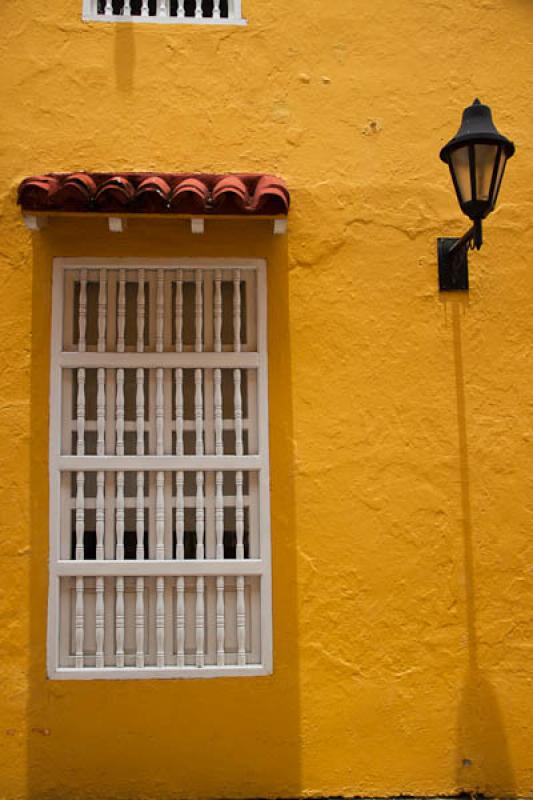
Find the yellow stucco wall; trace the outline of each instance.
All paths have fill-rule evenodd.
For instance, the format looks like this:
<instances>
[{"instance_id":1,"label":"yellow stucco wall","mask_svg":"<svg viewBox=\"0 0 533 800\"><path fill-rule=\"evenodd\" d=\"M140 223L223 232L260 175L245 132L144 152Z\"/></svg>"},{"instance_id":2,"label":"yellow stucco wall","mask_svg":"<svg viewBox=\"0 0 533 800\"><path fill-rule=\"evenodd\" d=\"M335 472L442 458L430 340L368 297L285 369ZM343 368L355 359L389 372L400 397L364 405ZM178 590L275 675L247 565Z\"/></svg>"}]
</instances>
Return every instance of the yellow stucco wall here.
<instances>
[{"instance_id":1,"label":"yellow stucco wall","mask_svg":"<svg viewBox=\"0 0 533 800\"><path fill-rule=\"evenodd\" d=\"M4 0L0 6L0 536L1 601L0 614L0 795L9 798L189 798L452 793L462 789L498 794L533 794L532 670L533 644L533 397L531 375L533 328L533 207L532 4L527 0L424 0L242 1L249 25L243 29L82 24L80 0ZM268 258L275 675L259 679L165 682L50 682L44 677L47 570L47 415L52 256L193 256L198 254ZM192 237L183 223L134 221L123 236L107 234L104 222L53 222L44 233L29 235L15 205L15 187L24 176L50 170L125 169L265 171L285 176L293 196L289 238L273 238L267 223L208 223L206 237ZM437 295L435 237L463 233L464 225L437 150L458 126L460 110L477 95L493 106L497 125L518 145L503 188L500 208L487 223L485 248L472 259L469 297Z\"/></svg>"}]
</instances>

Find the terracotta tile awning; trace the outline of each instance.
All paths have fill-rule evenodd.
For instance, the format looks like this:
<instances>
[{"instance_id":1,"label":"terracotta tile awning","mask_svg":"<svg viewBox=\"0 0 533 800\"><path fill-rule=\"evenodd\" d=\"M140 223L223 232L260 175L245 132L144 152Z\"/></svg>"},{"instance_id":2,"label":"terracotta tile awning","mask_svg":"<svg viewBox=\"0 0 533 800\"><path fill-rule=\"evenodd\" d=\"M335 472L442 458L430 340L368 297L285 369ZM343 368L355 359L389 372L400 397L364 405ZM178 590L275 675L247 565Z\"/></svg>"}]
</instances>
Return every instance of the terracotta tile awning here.
<instances>
[{"instance_id":1,"label":"terracotta tile awning","mask_svg":"<svg viewBox=\"0 0 533 800\"><path fill-rule=\"evenodd\" d=\"M197 215L269 216L287 215L290 203L289 191L283 180L269 175L231 174L123 173L98 173L79 172L63 174L53 173L27 178L19 185L18 202L24 211L33 212L143 213Z\"/></svg>"}]
</instances>

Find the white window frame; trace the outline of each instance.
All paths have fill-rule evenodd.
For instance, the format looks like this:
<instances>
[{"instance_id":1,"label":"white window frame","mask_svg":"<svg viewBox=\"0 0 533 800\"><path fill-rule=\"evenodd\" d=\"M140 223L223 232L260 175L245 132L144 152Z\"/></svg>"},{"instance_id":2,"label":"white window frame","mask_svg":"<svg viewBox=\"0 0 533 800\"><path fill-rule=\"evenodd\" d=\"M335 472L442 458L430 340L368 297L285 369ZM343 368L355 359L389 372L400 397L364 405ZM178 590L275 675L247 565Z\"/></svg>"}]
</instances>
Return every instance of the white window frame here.
<instances>
[{"instance_id":1,"label":"white window frame","mask_svg":"<svg viewBox=\"0 0 533 800\"><path fill-rule=\"evenodd\" d=\"M247 25L247 20L242 18L241 5L241 0L228 0L228 5L230 10L228 18L198 17L180 17L160 14L153 16L129 15L111 15L99 14L95 11L97 0L83 0L83 9L82 20L89 22L109 22L114 23L126 22L130 23L203 25L242 26Z\"/></svg>"},{"instance_id":2,"label":"white window frame","mask_svg":"<svg viewBox=\"0 0 533 800\"><path fill-rule=\"evenodd\" d=\"M50 404L49 474L50 483L49 538L50 553L47 652L47 672L50 679L165 679L258 676L271 674L273 669L269 454L266 261L262 260L204 258L200 259L74 258L55 258L53 267ZM90 561L60 560L61 473L87 469L86 461L93 460L92 469L107 470L115 462L113 469L136 470L132 462L136 456L74 456L61 454L62 426L62 370L79 367L79 353L63 352L65 270L132 269L143 268L170 270L227 269L255 270L256 281L257 353L243 353L243 363L257 366L258 417L257 421L258 455L192 456L144 456L144 468L171 471L180 469L214 471L218 469L255 470L258 476L259 528L261 557L237 562L211 560L178 562L174 560L112 561ZM256 576L260 582L260 664L192 667L137 667L73 668L60 666L60 579L65 576L117 576L117 565L122 576L202 575L206 576L241 575ZM164 367L194 367L198 353L162 353ZM83 364L88 367L99 362L101 356L112 356L104 362L127 366L128 353L83 353ZM219 353L200 353L203 368L217 367ZM156 366L156 353L147 354L147 361ZM180 564L180 571L176 572L176 563Z\"/></svg>"}]
</instances>

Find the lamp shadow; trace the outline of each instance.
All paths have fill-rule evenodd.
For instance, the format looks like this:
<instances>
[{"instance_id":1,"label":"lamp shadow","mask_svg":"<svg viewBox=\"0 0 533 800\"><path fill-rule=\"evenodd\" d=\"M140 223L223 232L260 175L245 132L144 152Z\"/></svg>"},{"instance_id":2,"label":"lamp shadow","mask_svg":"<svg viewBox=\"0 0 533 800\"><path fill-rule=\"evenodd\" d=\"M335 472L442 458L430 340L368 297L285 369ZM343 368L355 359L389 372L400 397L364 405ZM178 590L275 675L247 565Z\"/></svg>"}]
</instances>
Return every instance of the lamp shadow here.
<instances>
[{"instance_id":1,"label":"lamp shadow","mask_svg":"<svg viewBox=\"0 0 533 800\"><path fill-rule=\"evenodd\" d=\"M515 795L515 781L504 724L497 693L479 664L474 549L474 530L472 514L464 364L462 343L461 312L466 306L462 298L451 296L453 343L458 432L459 470L464 569L466 628L466 667L458 709L457 728L457 740L458 744L456 780L458 790L463 792L511 796Z\"/></svg>"}]
</instances>

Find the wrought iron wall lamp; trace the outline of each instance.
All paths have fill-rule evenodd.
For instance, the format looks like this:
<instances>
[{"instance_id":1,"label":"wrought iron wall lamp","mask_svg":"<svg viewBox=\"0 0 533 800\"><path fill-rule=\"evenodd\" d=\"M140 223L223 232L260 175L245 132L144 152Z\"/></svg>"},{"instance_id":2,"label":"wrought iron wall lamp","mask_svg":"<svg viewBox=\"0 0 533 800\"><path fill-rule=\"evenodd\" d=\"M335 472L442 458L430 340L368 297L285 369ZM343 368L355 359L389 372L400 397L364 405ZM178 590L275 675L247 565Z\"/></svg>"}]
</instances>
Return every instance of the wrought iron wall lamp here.
<instances>
[{"instance_id":1,"label":"wrought iron wall lamp","mask_svg":"<svg viewBox=\"0 0 533 800\"><path fill-rule=\"evenodd\" d=\"M468 290L468 249L480 249L482 243L482 220L495 208L507 160L515 153L514 144L498 132L493 122L490 108L476 99L473 104L464 110L460 130L441 150L440 157L449 166L452 179L461 209L473 222L472 227L460 238L438 238L438 249L439 287L441 291Z\"/></svg>"}]
</instances>

